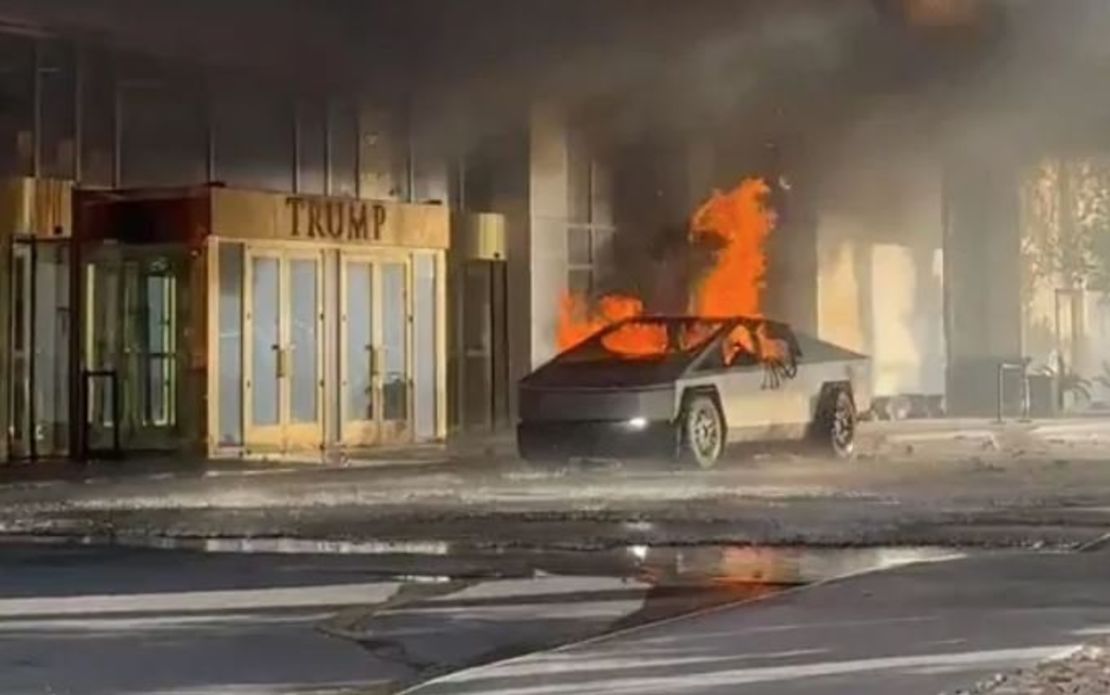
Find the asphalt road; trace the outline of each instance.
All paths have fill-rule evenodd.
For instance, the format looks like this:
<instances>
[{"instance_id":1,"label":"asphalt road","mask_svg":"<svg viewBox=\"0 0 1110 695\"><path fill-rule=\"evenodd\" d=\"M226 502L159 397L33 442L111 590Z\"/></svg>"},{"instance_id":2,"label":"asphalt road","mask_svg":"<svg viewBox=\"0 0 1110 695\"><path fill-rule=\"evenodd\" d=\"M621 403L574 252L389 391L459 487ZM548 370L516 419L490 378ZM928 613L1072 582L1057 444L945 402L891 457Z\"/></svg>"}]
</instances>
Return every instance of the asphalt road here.
<instances>
[{"instance_id":1,"label":"asphalt road","mask_svg":"<svg viewBox=\"0 0 1110 695\"><path fill-rule=\"evenodd\" d=\"M176 552L0 545L0 692L13 695L168 694L338 693L405 674L404 666L373 657L355 643L323 634L316 626L344 607L382 600L396 590L396 585L369 577L356 557L203 555Z\"/></svg>"},{"instance_id":2,"label":"asphalt road","mask_svg":"<svg viewBox=\"0 0 1110 695\"><path fill-rule=\"evenodd\" d=\"M630 577L618 562L575 561L578 571L567 574L542 573L532 560L443 556L371 556L304 554L241 554L0 543L0 693L17 695L184 694L341 693L363 695L392 692L435 675L600 634L619 624L646 621L739 596L736 592L678 592ZM610 574L580 572L593 566Z\"/></svg>"},{"instance_id":3,"label":"asphalt road","mask_svg":"<svg viewBox=\"0 0 1110 695\"><path fill-rule=\"evenodd\" d=\"M815 695L868 694L933 695L959 692L996 674L1064 654L1098 635L1110 634L1110 588L1104 580L1110 570L1110 553L1097 552L1065 554L1003 554L916 565L782 593L757 603L651 625L581 644L454 674L411 690L412 695L586 695L591 693L653 695L686 694Z\"/></svg>"}]
</instances>

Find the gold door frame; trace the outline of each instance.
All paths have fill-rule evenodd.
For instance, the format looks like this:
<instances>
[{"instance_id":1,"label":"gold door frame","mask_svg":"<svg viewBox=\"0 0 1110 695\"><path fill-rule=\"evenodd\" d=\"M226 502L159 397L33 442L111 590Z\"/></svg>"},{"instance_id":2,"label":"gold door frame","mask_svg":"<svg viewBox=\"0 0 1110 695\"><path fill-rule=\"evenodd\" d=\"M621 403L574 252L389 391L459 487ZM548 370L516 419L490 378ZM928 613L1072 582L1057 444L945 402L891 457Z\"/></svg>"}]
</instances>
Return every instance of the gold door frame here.
<instances>
[{"instance_id":1,"label":"gold door frame","mask_svg":"<svg viewBox=\"0 0 1110 695\"><path fill-rule=\"evenodd\" d=\"M281 301L279 315L280 332L282 344L281 357L284 367L279 386L282 392L279 412L284 434L284 448L296 450L321 449L324 437L324 337L325 327L323 319L324 309L323 296L325 265L322 252L308 249L289 249L282 253L280 268L280 287ZM293 260L312 261L315 265L315 374L314 384L315 398L315 419L310 422L293 422L293 412L292 375L296 365L292 358L295 347L292 341L292 307L291 296Z\"/></svg>"},{"instance_id":2,"label":"gold door frame","mask_svg":"<svg viewBox=\"0 0 1110 695\"><path fill-rule=\"evenodd\" d=\"M375 381L376 358L373 352L376 339L375 321L376 311L375 302L378 267L374 258L364 254L339 254L339 331L338 348L340 369L339 382L339 406L338 410L340 443L349 446L367 446L375 444L379 440L378 419L380 404L377 399L377 389ZM370 297L368 301L370 320L368 328L370 345L366 346L368 353L365 358L370 361L370 401L372 410L370 419L355 419L350 417L348 393L351 356L348 349L349 341L349 293L348 289L349 267L355 264L366 265L370 274Z\"/></svg>"},{"instance_id":3,"label":"gold door frame","mask_svg":"<svg viewBox=\"0 0 1110 695\"><path fill-rule=\"evenodd\" d=\"M243 292L243 345L242 349L243 371L243 440L246 449L304 450L322 447L324 430L324 363L323 280L325 269L323 254L319 251L286 247L246 245L244 249ZM314 387L316 391L316 419L312 422L292 423L292 397L290 384L291 330L290 271L293 260L310 260L316 263L316 377ZM253 261L257 258L272 259L277 265L277 344L273 347L277 352L277 423L257 426L254 420L254 305L254 272Z\"/></svg>"},{"instance_id":4,"label":"gold door frame","mask_svg":"<svg viewBox=\"0 0 1110 695\"><path fill-rule=\"evenodd\" d=\"M266 425L256 425L254 418L254 323L254 259L259 258L272 259L277 265L277 297L273 298L277 305L277 343L272 348L280 352L282 336L282 252L273 248L248 246L244 248L243 289L243 346L242 351L243 369L242 373L243 441L247 448L283 449L284 445L282 426L282 415L283 411L280 364L281 359L278 355L277 394L278 401L276 422Z\"/></svg>"},{"instance_id":5,"label":"gold door frame","mask_svg":"<svg viewBox=\"0 0 1110 695\"><path fill-rule=\"evenodd\" d=\"M354 447L404 443L412 441L413 390L412 385L413 355L412 314L412 286L413 278L411 253L406 251L375 250L364 252L341 254L339 291L340 313L339 359L340 367L340 405L339 412L341 445ZM371 270L371 319L370 334L373 347L371 378L373 416L372 420L352 420L348 419L346 389L349 379L351 356L348 351L347 282L349 265L355 263L369 265ZM404 370L405 392L405 414L401 420L384 420L383 330L384 322L383 299L383 267L390 264L402 266L404 272L403 285L404 296L403 325L405 340Z\"/></svg>"}]
</instances>

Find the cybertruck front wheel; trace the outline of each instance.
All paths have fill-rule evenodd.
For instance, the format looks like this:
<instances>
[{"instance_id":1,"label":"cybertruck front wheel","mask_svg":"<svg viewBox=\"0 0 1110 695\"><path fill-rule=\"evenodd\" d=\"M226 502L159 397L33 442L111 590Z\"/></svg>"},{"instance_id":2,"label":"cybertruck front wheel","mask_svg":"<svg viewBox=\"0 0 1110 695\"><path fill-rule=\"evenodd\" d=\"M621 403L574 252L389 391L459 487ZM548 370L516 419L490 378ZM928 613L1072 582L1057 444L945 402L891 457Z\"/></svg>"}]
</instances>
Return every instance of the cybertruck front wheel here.
<instances>
[{"instance_id":1,"label":"cybertruck front wheel","mask_svg":"<svg viewBox=\"0 0 1110 695\"><path fill-rule=\"evenodd\" d=\"M723 452L725 444L725 424L723 416L716 402L710 395L698 394L688 398L680 419L680 457L682 461L705 469L714 468Z\"/></svg>"}]
</instances>

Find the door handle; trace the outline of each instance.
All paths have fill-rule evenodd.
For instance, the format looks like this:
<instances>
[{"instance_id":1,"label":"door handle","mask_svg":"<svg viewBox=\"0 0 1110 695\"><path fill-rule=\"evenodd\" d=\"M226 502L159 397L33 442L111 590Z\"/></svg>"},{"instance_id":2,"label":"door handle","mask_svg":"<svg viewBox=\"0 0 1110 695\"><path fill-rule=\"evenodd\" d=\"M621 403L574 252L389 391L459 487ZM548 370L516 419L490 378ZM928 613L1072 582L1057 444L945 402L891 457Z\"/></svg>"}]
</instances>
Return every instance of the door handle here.
<instances>
[{"instance_id":1,"label":"door handle","mask_svg":"<svg viewBox=\"0 0 1110 695\"><path fill-rule=\"evenodd\" d=\"M371 379L377 376L378 359L377 354L377 349L372 345L366 345L365 348L368 354L369 366Z\"/></svg>"},{"instance_id":2,"label":"door handle","mask_svg":"<svg viewBox=\"0 0 1110 695\"><path fill-rule=\"evenodd\" d=\"M276 374L277 378L284 378L286 374L286 366L285 351L280 346L275 344L271 347L275 351L276 357Z\"/></svg>"}]
</instances>

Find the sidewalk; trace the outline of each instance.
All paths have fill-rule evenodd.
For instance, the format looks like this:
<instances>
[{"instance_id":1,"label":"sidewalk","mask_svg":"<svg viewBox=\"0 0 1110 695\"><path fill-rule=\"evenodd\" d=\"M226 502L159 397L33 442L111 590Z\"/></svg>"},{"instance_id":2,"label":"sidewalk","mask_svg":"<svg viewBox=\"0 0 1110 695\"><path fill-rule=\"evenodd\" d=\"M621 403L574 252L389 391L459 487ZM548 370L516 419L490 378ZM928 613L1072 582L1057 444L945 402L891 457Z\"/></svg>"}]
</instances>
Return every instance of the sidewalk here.
<instances>
[{"instance_id":1,"label":"sidewalk","mask_svg":"<svg viewBox=\"0 0 1110 695\"><path fill-rule=\"evenodd\" d=\"M83 462L49 460L0 464L0 485L33 485L57 482L90 482L150 479L156 480L319 472L363 468L380 469L384 475L397 468L446 465L476 467L516 459L515 440L512 430L495 433L459 436L446 443L385 448L317 456L299 454L210 459L169 455L147 455L115 461L102 460ZM954 444L973 451L976 445L1000 451L1004 444L1025 444L1025 449L1061 445L1074 449L1084 446L1098 447L1110 443L1110 417L1087 417L1020 422L1012 419L999 423L991 419L930 419L899 421L870 421L859 424L859 450L863 457L882 456L905 446L928 445L939 446L936 453L950 455Z\"/></svg>"},{"instance_id":2,"label":"sidewalk","mask_svg":"<svg viewBox=\"0 0 1110 695\"><path fill-rule=\"evenodd\" d=\"M511 457L488 453L480 440L469 448L412 450L403 458L353 460L334 465L243 462L175 462L156 474L134 462L92 465L71 479L0 483L0 533L167 540L294 539L305 548L320 540L380 547L390 543L481 544L491 547L606 547L662 543L995 546L1078 547L1103 540L1110 528L1110 420L1086 420L993 424L983 420L868 424L861 435L859 456L853 461L835 461L785 449L732 457L713 470L696 470L649 462L580 462L564 467L536 468Z\"/></svg>"}]
</instances>

